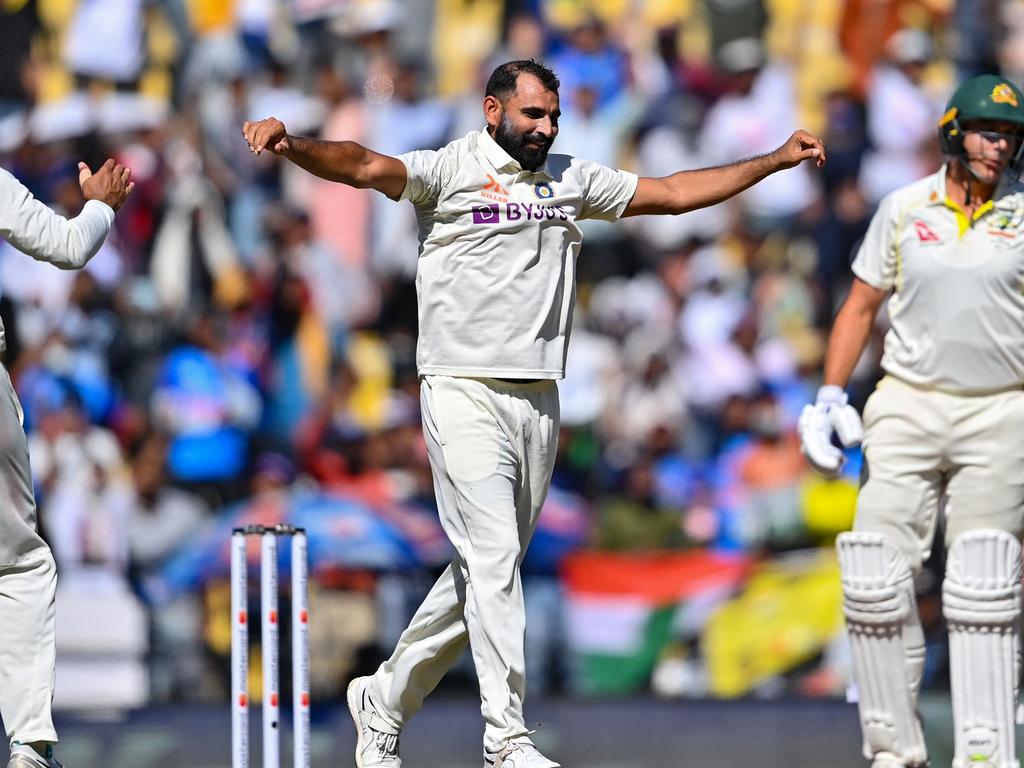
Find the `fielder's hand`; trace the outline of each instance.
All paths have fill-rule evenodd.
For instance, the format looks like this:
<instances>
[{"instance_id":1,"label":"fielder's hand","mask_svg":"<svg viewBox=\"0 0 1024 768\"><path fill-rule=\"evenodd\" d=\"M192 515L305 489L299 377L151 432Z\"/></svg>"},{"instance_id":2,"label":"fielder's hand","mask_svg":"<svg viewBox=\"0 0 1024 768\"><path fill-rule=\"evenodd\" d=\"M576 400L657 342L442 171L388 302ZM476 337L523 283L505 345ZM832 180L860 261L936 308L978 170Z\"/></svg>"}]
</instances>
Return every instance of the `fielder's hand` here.
<instances>
[{"instance_id":1,"label":"fielder's hand","mask_svg":"<svg viewBox=\"0 0 1024 768\"><path fill-rule=\"evenodd\" d=\"M115 211L119 209L134 189L135 183L130 180L131 173L130 169L118 163L109 158L94 174L85 162L78 162L80 188L86 200L98 200L108 205Z\"/></svg>"},{"instance_id":2,"label":"fielder's hand","mask_svg":"<svg viewBox=\"0 0 1024 768\"><path fill-rule=\"evenodd\" d=\"M283 154L289 149L288 135L283 122L272 116L259 121L247 121L243 124L242 133L251 151L258 155L265 149L268 149L276 154Z\"/></svg>"},{"instance_id":3,"label":"fielder's hand","mask_svg":"<svg viewBox=\"0 0 1024 768\"><path fill-rule=\"evenodd\" d=\"M802 452L814 470L823 476L833 478L838 476L845 460L843 453L831 443L833 430L844 447L859 445L863 438L863 428L859 414L848 402L846 393L839 386L827 385L820 388L815 405L805 405L800 417L798 427Z\"/></svg>"},{"instance_id":4,"label":"fielder's hand","mask_svg":"<svg viewBox=\"0 0 1024 768\"><path fill-rule=\"evenodd\" d=\"M773 153L780 169L792 168L806 160L813 159L819 168L825 166L826 158L824 143L813 135L803 130L796 130L786 142Z\"/></svg>"}]
</instances>

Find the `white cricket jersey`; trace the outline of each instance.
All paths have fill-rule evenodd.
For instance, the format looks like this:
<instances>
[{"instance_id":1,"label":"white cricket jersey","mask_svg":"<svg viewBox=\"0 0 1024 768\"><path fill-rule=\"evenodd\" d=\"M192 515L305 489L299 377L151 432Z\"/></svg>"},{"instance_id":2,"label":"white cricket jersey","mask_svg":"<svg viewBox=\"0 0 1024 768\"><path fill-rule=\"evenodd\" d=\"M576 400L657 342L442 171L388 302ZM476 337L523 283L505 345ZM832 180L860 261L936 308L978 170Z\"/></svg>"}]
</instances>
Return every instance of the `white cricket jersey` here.
<instances>
[{"instance_id":1,"label":"white cricket jersey","mask_svg":"<svg viewBox=\"0 0 1024 768\"><path fill-rule=\"evenodd\" d=\"M78 269L84 266L100 248L114 220L114 210L104 203L96 200L87 201L80 215L69 221L35 198L26 187L7 171L0 169L0 236L16 248L38 260L49 262L63 269ZM3 326L0 322L0 352L6 347Z\"/></svg>"},{"instance_id":2,"label":"white cricket jersey","mask_svg":"<svg viewBox=\"0 0 1024 768\"><path fill-rule=\"evenodd\" d=\"M637 186L637 175L563 155L549 154L545 165L536 172L523 170L485 131L472 132L437 151L416 151L401 155L409 176L401 198L413 201L418 219L420 247L416 281L419 309L418 369L420 374L502 378L562 379L575 299L575 263L582 240L577 221L585 219L617 220L628 206Z\"/></svg>"},{"instance_id":3,"label":"white cricket jersey","mask_svg":"<svg viewBox=\"0 0 1024 768\"><path fill-rule=\"evenodd\" d=\"M1019 184L999 188L994 199L977 210L971 220L945 193L945 166L936 173L884 196L852 266L855 276L878 289L893 291L887 303L892 325L885 338L882 366L887 372L910 383L954 393L981 393L1020 387L1024 381L1024 190Z\"/></svg>"}]
</instances>

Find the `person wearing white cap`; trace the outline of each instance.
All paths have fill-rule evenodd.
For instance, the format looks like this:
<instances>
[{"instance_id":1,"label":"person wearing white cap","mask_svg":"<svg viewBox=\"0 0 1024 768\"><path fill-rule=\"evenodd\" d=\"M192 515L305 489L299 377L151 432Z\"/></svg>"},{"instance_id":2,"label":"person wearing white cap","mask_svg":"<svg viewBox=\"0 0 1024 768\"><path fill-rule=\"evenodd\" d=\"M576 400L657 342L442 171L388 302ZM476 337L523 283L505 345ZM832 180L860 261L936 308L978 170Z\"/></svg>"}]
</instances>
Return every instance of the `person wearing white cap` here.
<instances>
[{"instance_id":1,"label":"person wearing white cap","mask_svg":"<svg viewBox=\"0 0 1024 768\"><path fill-rule=\"evenodd\" d=\"M823 384L813 405L806 406L798 422L802 447L813 468L830 477L841 470L844 456L831 441L833 431L844 446L864 442L864 462L853 530L837 537L846 618L863 735L863 752L875 768L928 765L928 756L916 704L925 666L925 646L913 582L931 551L940 513L945 512L946 571L941 598L949 632L954 738L953 767L1017 768L1014 714L1020 677L1021 541L1024 529L1024 193L1017 179L1024 164L1024 93L998 75L980 75L958 86L939 125L940 145L948 161L939 171L890 193L882 200L853 263L854 282L833 326L827 350ZM867 342L879 307L887 299L891 326L885 338L882 366L886 374L864 406L863 427L844 390Z\"/></svg>"},{"instance_id":2,"label":"person wearing white cap","mask_svg":"<svg viewBox=\"0 0 1024 768\"><path fill-rule=\"evenodd\" d=\"M326 142L291 135L275 117L243 125L243 134L253 152L269 149L319 176L412 202L418 219L420 243L416 282L419 299L418 371L421 379L421 411L441 521L455 548L455 558L418 610L390 658L370 677L353 679L347 696L358 733L356 763L359 768L399 768L399 732L469 643L478 673L485 722L484 763L492 768L557 768L533 744L524 720L524 603L519 568L550 483L560 423L556 380L563 378L575 296L575 262L581 243L579 221L647 214L676 214L721 202L777 171L808 161L824 164L825 148L816 137L799 130L771 153L721 167L648 178L549 151L559 129L559 81L552 71L531 59L499 65L488 81L483 107L486 126L436 151L414 151L395 157L381 155L352 142Z\"/></svg>"},{"instance_id":3,"label":"person wearing white cap","mask_svg":"<svg viewBox=\"0 0 1024 768\"><path fill-rule=\"evenodd\" d=\"M22 411L6 368L0 364L0 711L12 749L8 768L60 768L51 746L58 741L51 715L55 666L55 608L56 568L50 549L37 532L36 510L27 443L22 424ZM33 197L30 191L6 170L0 169L0 237L33 258L51 263L63 269L80 269L96 254L109 232L115 213L134 188L129 169L109 159L95 174L83 163L79 163L79 181L86 203L81 213L69 221ZM0 325L0 353L5 347L3 329Z\"/></svg>"}]
</instances>

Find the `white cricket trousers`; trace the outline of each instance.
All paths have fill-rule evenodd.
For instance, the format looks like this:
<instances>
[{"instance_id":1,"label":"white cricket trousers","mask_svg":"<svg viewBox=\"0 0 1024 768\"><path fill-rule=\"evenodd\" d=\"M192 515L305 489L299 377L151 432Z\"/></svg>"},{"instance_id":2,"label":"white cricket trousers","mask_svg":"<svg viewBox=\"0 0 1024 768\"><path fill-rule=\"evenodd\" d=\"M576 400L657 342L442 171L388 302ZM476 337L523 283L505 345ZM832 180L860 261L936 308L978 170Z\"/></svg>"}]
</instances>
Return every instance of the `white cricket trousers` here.
<instances>
[{"instance_id":1,"label":"white cricket trousers","mask_svg":"<svg viewBox=\"0 0 1024 768\"><path fill-rule=\"evenodd\" d=\"M398 641L395 651L371 679L370 695L380 715L399 728L420 709L424 701L469 642L478 677L485 725L484 748L496 752L505 742L530 740L522 711L525 692L525 613L520 567L549 486L556 450L559 423L558 394L555 381L515 383L498 380L426 376L420 381L423 428L430 458L440 519L456 555L429 593Z\"/></svg>"},{"instance_id":2,"label":"white cricket trousers","mask_svg":"<svg viewBox=\"0 0 1024 768\"><path fill-rule=\"evenodd\" d=\"M977 395L959 395L916 387L891 376L884 377L864 407L864 449L865 463L853 530L881 534L903 551L916 574L931 552L941 500L945 502L946 547L962 532L978 529L999 529L1020 538L1024 532L1024 389Z\"/></svg>"},{"instance_id":3,"label":"white cricket trousers","mask_svg":"<svg viewBox=\"0 0 1024 768\"><path fill-rule=\"evenodd\" d=\"M51 715L55 668L55 610L56 568L51 552L36 531L36 514L27 443L22 425L22 414L6 368L0 365L0 712L9 740L24 743L58 741Z\"/></svg>"}]
</instances>

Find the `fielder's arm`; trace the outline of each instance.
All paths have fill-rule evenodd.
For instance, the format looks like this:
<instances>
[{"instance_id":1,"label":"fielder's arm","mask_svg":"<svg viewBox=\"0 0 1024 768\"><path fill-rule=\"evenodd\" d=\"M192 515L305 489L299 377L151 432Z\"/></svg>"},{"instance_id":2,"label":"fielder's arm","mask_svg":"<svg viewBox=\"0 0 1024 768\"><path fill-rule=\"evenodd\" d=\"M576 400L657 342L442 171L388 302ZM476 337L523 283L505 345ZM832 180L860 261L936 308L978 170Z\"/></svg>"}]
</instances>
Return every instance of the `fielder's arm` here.
<instances>
[{"instance_id":1,"label":"fielder's arm","mask_svg":"<svg viewBox=\"0 0 1024 768\"><path fill-rule=\"evenodd\" d=\"M0 236L19 250L38 260L49 262L62 269L78 269L84 266L100 248L112 225L115 212L132 192L134 185L130 180L130 170L109 159L95 174L83 163L79 163L79 179L86 202L80 214L72 219L65 218L35 198L29 189L8 172L0 169Z\"/></svg>"},{"instance_id":2,"label":"fielder's arm","mask_svg":"<svg viewBox=\"0 0 1024 768\"><path fill-rule=\"evenodd\" d=\"M825 359L823 385L834 385L844 389L867 343L876 314L889 292L874 287L854 276L849 294L836 316L828 343Z\"/></svg>"},{"instance_id":3,"label":"fielder's arm","mask_svg":"<svg viewBox=\"0 0 1024 768\"><path fill-rule=\"evenodd\" d=\"M405 187L407 176L405 165L397 158L377 153L351 141L334 142L290 135L281 120L271 117L263 120L243 123L242 133L251 151L258 155L265 149L280 155L318 177L360 188L372 188L394 199L398 199Z\"/></svg>"},{"instance_id":4,"label":"fielder's arm","mask_svg":"<svg viewBox=\"0 0 1024 768\"><path fill-rule=\"evenodd\" d=\"M719 203L743 191L776 171L791 168L806 160L813 159L819 168L823 166L826 158L824 146L821 140L799 129L780 147L773 152L724 166L679 172L669 176L659 178L643 177L639 179L635 194L622 216L649 214L679 214Z\"/></svg>"}]
</instances>

